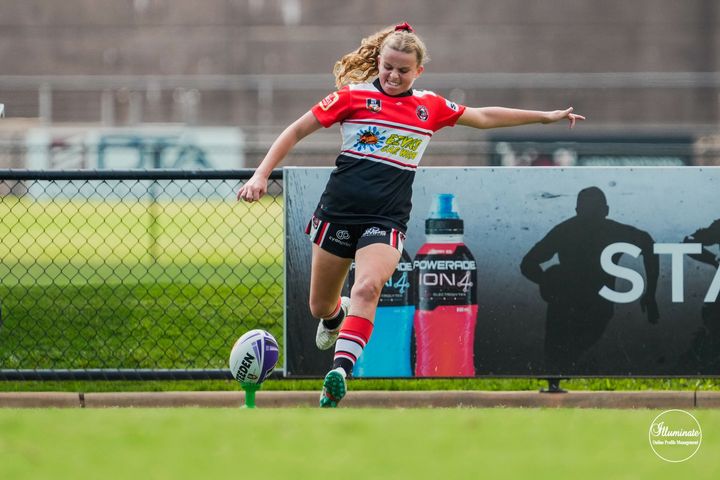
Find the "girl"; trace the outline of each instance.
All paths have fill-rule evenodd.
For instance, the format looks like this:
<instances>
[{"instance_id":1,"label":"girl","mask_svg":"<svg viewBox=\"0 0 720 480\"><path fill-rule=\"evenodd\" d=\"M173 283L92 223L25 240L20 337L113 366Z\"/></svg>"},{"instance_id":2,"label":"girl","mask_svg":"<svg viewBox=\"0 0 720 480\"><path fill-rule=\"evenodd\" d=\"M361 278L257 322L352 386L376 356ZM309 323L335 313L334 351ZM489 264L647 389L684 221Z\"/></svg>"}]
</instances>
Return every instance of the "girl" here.
<instances>
[{"instance_id":1,"label":"girl","mask_svg":"<svg viewBox=\"0 0 720 480\"><path fill-rule=\"evenodd\" d=\"M425 45L408 23L382 30L362 40L360 48L340 58L333 70L338 90L322 100L280 134L251 178L238 192L238 198L252 203L265 194L269 175L299 141L321 128L341 122L343 143L332 174L306 230L312 242L312 255L309 304L311 314L320 320L316 336L317 348L328 349L335 345L334 368L326 375L320 399L320 407L336 407L346 392L346 379L371 336L375 312L383 286L393 273L401 255L411 208L412 183L416 169L433 133L441 128L458 124L482 129L569 120L571 128L584 117L573 113L573 109L549 111L534 111L495 107L471 108L456 104L429 91L413 90L413 83L423 73L428 57ZM340 298L341 290L353 258L356 264L355 281L349 297Z\"/></svg>"}]
</instances>

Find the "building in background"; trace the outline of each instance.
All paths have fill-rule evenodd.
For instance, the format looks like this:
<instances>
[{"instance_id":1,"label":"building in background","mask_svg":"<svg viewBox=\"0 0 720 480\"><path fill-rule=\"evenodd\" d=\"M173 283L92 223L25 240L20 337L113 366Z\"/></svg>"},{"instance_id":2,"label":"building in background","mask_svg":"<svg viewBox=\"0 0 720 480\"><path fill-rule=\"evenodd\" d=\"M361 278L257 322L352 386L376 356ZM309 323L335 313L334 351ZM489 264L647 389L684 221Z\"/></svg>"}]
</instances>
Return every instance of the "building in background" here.
<instances>
[{"instance_id":1,"label":"building in background","mask_svg":"<svg viewBox=\"0 0 720 480\"><path fill-rule=\"evenodd\" d=\"M573 1L461 0L447 4L424 0L392 4L378 0L339 3L316 0L207 0L201 9L191 0L69 0L65 2L17 2L1 8L0 27L1 52L0 103L5 103L8 117L36 118L41 125L89 124L104 127L142 127L156 123L195 127L231 127L243 130L245 165L256 165L277 133L333 88L332 64L343 54L356 48L360 39L387 25L407 19L427 41L432 59L416 87L435 90L460 103L471 105L501 105L545 109L571 104L588 118L581 131L605 144L623 135L632 144L634 132L660 137L665 132L702 143L689 163L713 164L718 156L714 145L720 119L720 5L714 0ZM469 129L449 129L439 134L428 154L424 165L484 165L497 163L497 142ZM338 143L333 132L324 132L298 148L287 164L331 165ZM562 143L566 132L553 125L551 133ZM523 130L537 137L537 126Z\"/></svg>"}]
</instances>

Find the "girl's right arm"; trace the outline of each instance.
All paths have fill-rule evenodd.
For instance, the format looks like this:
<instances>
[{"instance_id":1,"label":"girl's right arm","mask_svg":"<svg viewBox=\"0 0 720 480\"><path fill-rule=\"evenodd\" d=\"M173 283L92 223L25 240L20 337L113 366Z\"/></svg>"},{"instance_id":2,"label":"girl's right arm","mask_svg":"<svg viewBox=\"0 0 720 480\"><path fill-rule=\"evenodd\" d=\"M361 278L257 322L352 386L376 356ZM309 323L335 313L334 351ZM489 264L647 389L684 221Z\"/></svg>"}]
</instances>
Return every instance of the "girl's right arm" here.
<instances>
[{"instance_id":1,"label":"girl's right arm","mask_svg":"<svg viewBox=\"0 0 720 480\"><path fill-rule=\"evenodd\" d=\"M322 126L310 110L283 131L273 143L265 157L256 170L254 174L240 189L237 195L238 200L243 200L250 202L259 200L267 191L267 186L268 178L273 169L283 160L294 146L302 139L321 128Z\"/></svg>"}]
</instances>

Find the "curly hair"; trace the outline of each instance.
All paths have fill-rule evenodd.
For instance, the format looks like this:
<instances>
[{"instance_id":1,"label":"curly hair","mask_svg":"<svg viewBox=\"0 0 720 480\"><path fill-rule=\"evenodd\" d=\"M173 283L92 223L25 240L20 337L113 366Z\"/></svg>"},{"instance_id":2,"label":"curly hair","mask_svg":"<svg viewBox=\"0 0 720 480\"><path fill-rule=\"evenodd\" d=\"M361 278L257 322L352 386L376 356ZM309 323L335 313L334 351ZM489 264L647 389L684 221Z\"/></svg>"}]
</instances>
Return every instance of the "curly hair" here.
<instances>
[{"instance_id":1,"label":"curly hair","mask_svg":"<svg viewBox=\"0 0 720 480\"><path fill-rule=\"evenodd\" d=\"M333 70L337 89L349 84L362 83L378 75L379 71L377 63L377 57L385 46L404 53L415 53L417 60L417 65L421 66L429 61L427 50L421 38L408 26L408 29L398 29L401 27L389 27L362 39L360 47L354 51L345 55L335 63Z\"/></svg>"}]
</instances>

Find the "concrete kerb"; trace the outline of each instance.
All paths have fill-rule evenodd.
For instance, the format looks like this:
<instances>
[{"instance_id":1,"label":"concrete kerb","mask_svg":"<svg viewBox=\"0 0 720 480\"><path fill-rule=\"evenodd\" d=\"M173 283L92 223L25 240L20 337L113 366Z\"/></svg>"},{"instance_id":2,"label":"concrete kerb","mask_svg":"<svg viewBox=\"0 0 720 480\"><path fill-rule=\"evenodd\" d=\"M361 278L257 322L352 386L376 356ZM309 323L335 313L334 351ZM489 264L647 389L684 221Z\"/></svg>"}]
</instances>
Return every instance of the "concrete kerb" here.
<instances>
[{"instance_id":1,"label":"concrete kerb","mask_svg":"<svg viewBox=\"0 0 720 480\"><path fill-rule=\"evenodd\" d=\"M542 393L531 391L350 391L341 406L356 408L493 408L497 407L534 408L590 408L645 409L677 408L682 409L705 408L720 408L720 392L668 391L579 391L555 394ZM0 393L0 408L115 408L119 407L152 408L199 407L222 408L236 408L244 405L245 393L240 391L223 391L219 392L132 392L110 393L35 392L22 392ZM256 396L256 403L259 408L317 407L318 402L318 391L259 391Z\"/></svg>"},{"instance_id":2,"label":"concrete kerb","mask_svg":"<svg viewBox=\"0 0 720 480\"><path fill-rule=\"evenodd\" d=\"M67 392L13 392L9 393L0 393L0 407L11 408L71 408L80 406L77 393Z\"/></svg>"},{"instance_id":3,"label":"concrete kerb","mask_svg":"<svg viewBox=\"0 0 720 480\"><path fill-rule=\"evenodd\" d=\"M720 392L714 392L698 391L696 401L697 408L720 408Z\"/></svg>"}]
</instances>

